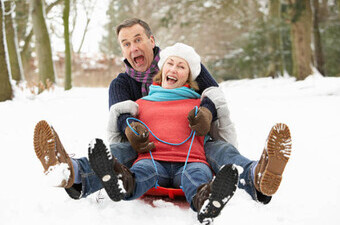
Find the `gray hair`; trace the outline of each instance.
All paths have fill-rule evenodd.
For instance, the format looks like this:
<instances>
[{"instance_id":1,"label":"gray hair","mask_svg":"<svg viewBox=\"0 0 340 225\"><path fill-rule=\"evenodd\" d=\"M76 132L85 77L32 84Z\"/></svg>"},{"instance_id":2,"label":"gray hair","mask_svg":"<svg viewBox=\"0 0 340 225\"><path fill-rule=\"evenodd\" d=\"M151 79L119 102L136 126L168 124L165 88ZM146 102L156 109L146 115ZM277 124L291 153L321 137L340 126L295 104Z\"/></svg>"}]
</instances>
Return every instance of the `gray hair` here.
<instances>
[{"instance_id":1,"label":"gray hair","mask_svg":"<svg viewBox=\"0 0 340 225\"><path fill-rule=\"evenodd\" d=\"M143 27L148 38L150 38L152 34L151 30L148 24L142 20L137 18L131 18L126 20L125 20L120 24L116 27L116 35L118 36L120 31L124 28L131 27L137 24L141 25Z\"/></svg>"}]
</instances>

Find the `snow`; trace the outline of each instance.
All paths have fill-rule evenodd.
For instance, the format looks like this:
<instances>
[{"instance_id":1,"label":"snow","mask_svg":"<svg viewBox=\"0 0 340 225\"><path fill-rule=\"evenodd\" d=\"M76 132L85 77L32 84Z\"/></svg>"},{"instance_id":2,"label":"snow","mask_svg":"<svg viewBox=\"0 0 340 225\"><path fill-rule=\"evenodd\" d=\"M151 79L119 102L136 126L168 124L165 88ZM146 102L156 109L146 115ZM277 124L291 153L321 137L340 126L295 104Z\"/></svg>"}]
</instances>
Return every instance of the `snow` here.
<instances>
[{"instance_id":1,"label":"snow","mask_svg":"<svg viewBox=\"0 0 340 225\"><path fill-rule=\"evenodd\" d=\"M70 176L70 172L69 167L67 163L62 163L54 166L50 166L46 172L45 171L46 176L44 177L48 178L46 180L47 185L54 187L62 186L63 182L67 182Z\"/></svg>"},{"instance_id":2,"label":"snow","mask_svg":"<svg viewBox=\"0 0 340 225\"><path fill-rule=\"evenodd\" d=\"M340 198L340 184L338 163L340 154L339 144L340 110L340 78L324 78L315 74L302 81L297 81L293 78L287 77L277 79L265 78L224 82L220 84L228 101L232 118L235 123L238 136L239 150L246 157L257 160L260 156L270 129L276 122L286 123L291 129L293 149L280 188L269 205L262 205L254 201L242 190L238 189L219 216L215 219L214 224L261 224L300 225L339 224ZM67 151L79 157L86 156L89 142L95 137L105 138L108 109L107 88L75 88L66 92L57 87L54 91L47 91L37 96L32 95L27 91L16 89L14 101L0 102L0 138L1 148L0 167L1 175L0 200L0 224L8 225L27 224L48 224L52 225L69 224L121 224L131 224L148 225L153 223L165 225L169 224L198 224L195 213L190 208L184 208L162 200L153 201L155 207L140 200L115 202L111 201L103 190L100 196L96 193L86 199L71 200L62 188L52 187L44 182L43 168L35 155L33 147L33 132L35 124L43 118L53 125Z\"/></svg>"}]
</instances>

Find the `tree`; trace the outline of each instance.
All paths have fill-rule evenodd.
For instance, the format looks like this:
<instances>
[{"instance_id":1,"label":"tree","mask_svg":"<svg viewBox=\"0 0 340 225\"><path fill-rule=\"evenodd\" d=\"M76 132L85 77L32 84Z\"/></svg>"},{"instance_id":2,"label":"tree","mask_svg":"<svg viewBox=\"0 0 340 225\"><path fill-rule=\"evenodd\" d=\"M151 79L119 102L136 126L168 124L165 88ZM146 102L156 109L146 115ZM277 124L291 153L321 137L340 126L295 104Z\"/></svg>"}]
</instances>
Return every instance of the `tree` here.
<instances>
[{"instance_id":1,"label":"tree","mask_svg":"<svg viewBox=\"0 0 340 225\"><path fill-rule=\"evenodd\" d=\"M303 80L312 73L312 67L311 69L312 59L311 40L312 32L312 14L311 9L310 0L289 0L290 11L291 19L291 34L292 46L293 68L293 75L299 80Z\"/></svg>"},{"instance_id":2,"label":"tree","mask_svg":"<svg viewBox=\"0 0 340 225\"><path fill-rule=\"evenodd\" d=\"M8 52L11 71L12 79L18 81L16 82L20 82L23 78L23 72L22 67L21 58L19 53L17 36L15 26L14 28L13 22L12 15L14 11L14 6L15 8L14 2L10 1L6 1L5 3L4 1L6 15L5 16L5 21L7 48Z\"/></svg>"},{"instance_id":3,"label":"tree","mask_svg":"<svg viewBox=\"0 0 340 225\"><path fill-rule=\"evenodd\" d=\"M271 28L269 34L269 53L272 57L269 59L270 61L269 67L268 67L266 76L275 77L279 74L283 76L283 70L284 70L283 66L284 62L282 53L283 45L281 37L282 37L281 32L281 4L280 0L270 0L269 3L269 14L268 23L270 24Z\"/></svg>"},{"instance_id":4,"label":"tree","mask_svg":"<svg viewBox=\"0 0 340 225\"><path fill-rule=\"evenodd\" d=\"M70 41L69 24L70 2L70 0L65 0L64 3L65 3L63 15L64 32L65 48L65 78L64 89L67 90L71 89L72 87L72 70L71 51Z\"/></svg>"},{"instance_id":5,"label":"tree","mask_svg":"<svg viewBox=\"0 0 340 225\"><path fill-rule=\"evenodd\" d=\"M106 33L102 38L101 42L100 43L100 50L104 53L110 56L115 55L121 55L121 52L119 43L118 43L115 31L116 26L120 23L126 19L130 17L130 15L133 5L134 4L132 0L121 1L117 0L110 0L107 11L106 10L106 15L108 19L108 22L105 26Z\"/></svg>"},{"instance_id":6,"label":"tree","mask_svg":"<svg viewBox=\"0 0 340 225\"><path fill-rule=\"evenodd\" d=\"M84 29L83 32L80 44L76 52L79 54L81 51L86 35L88 31L90 22L91 22L92 16L95 6L97 2L97 0L87 0L83 2L81 4L86 15L86 24ZM75 6L75 8L79 7L77 6ZM74 19L75 21L76 17L76 15ZM77 5L76 3L75 5ZM76 10L78 9L74 9ZM73 27L74 29L74 26Z\"/></svg>"},{"instance_id":7,"label":"tree","mask_svg":"<svg viewBox=\"0 0 340 225\"><path fill-rule=\"evenodd\" d=\"M326 75L324 69L324 56L323 51L319 26L319 0L312 0L313 4L313 32L314 52L314 56L315 66L322 75Z\"/></svg>"},{"instance_id":8,"label":"tree","mask_svg":"<svg viewBox=\"0 0 340 225\"><path fill-rule=\"evenodd\" d=\"M8 69L9 65L8 60L6 45L5 26L4 19L5 21L4 14L4 1L0 0L0 69L1 67L0 74L0 102L12 99L13 92L12 89L10 81L10 70Z\"/></svg>"},{"instance_id":9,"label":"tree","mask_svg":"<svg viewBox=\"0 0 340 225\"><path fill-rule=\"evenodd\" d=\"M55 75L53 62L52 57L52 52L50 40L46 24L44 14L45 16L44 2L41 0L30 0L31 8L31 13L33 26L33 30L35 37L35 46L38 60L39 78L43 85L47 86L46 80L51 82L55 84Z\"/></svg>"}]
</instances>

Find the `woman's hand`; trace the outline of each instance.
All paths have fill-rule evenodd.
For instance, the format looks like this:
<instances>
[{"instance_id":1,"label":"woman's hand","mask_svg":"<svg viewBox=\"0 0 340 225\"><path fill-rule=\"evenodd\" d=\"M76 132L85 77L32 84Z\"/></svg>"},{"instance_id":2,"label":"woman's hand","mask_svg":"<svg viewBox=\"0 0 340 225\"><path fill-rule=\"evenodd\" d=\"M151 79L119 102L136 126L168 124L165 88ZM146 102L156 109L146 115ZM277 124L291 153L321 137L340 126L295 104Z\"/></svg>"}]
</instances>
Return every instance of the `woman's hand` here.
<instances>
[{"instance_id":1,"label":"woman's hand","mask_svg":"<svg viewBox=\"0 0 340 225\"><path fill-rule=\"evenodd\" d=\"M134 150L138 153L146 153L155 148L155 146L153 142L149 142L149 133L145 126L138 122L133 122L129 125L138 133L138 135L133 132L129 126L127 126L125 130L125 134L127 138Z\"/></svg>"},{"instance_id":2,"label":"woman's hand","mask_svg":"<svg viewBox=\"0 0 340 225\"><path fill-rule=\"evenodd\" d=\"M210 110L205 107L200 107L195 117L195 109L191 110L188 115L189 125L190 126L192 130L196 131L196 134L199 136L205 136L210 130L210 128L212 120L212 115L210 111Z\"/></svg>"}]
</instances>

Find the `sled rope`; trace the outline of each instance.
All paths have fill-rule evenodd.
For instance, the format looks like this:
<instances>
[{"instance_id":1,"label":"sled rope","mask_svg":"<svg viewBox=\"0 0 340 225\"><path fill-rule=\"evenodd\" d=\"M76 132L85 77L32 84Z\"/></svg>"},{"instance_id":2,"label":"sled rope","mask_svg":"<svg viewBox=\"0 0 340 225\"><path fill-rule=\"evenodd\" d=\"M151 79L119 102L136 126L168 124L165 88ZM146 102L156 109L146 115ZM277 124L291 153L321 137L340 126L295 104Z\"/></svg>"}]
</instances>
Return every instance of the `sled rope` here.
<instances>
[{"instance_id":1,"label":"sled rope","mask_svg":"<svg viewBox=\"0 0 340 225\"><path fill-rule=\"evenodd\" d=\"M190 135L183 141L179 143L171 143L163 140L157 137L150 129L145 123L140 120L133 117L130 117L126 119L126 122L130 129L137 135L139 135L131 126L129 122L129 120L133 120L139 122L145 126L146 128L150 133L152 135L159 141L165 144L171 145L174 146L178 146L183 144L189 140L191 137L191 142L189 147L187 155L183 168L181 176L181 183L180 187L183 191L183 185L182 187L183 179L184 171L185 171L188 161L189 157L192 147L193 142L195 137L196 132L192 130L191 131ZM151 157L151 159L155 168L156 174L157 174L157 178L155 186L156 190L159 185L158 184L158 176L159 176L156 164L150 149L149 153ZM195 115L197 115L198 108L199 107L195 106Z\"/></svg>"}]
</instances>

